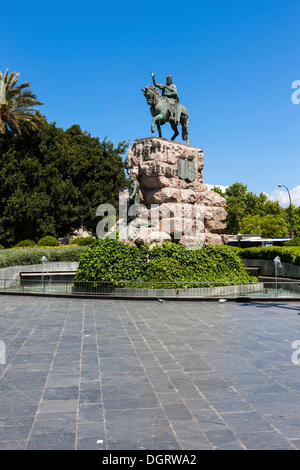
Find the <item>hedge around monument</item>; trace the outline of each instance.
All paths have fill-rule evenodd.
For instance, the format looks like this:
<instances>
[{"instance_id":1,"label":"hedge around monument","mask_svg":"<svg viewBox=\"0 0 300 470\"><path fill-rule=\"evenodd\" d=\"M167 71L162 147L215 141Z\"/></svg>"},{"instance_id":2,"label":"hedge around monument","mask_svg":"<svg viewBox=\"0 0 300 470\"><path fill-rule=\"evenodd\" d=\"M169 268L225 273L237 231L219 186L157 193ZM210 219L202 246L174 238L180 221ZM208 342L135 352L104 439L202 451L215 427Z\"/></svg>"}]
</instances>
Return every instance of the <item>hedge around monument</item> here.
<instances>
[{"instance_id":1,"label":"hedge around monument","mask_svg":"<svg viewBox=\"0 0 300 470\"><path fill-rule=\"evenodd\" d=\"M69 245L64 247L59 247L49 248L43 247L21 248L4 249L0 251L0 268L12 266L24 265L41 264L43 256L46 256L49 262L68 261L79 261L82 254L89 248L85 246L71 246Z\"/></svg>"},{"instance_id":2,"label":"hedge around monument","mask_svg":"<svg viewBox=\"0 0 300 470\"><path fill-rule=\"evenodd\" d=\"M111 287L172 288L197 287L212 287L220 285L245 284L257 282L256 278L249 276L238 255L227 246L214 245L192 250L178 244L166 242L151 249L147 246L138 247L125 244L121 241L107 238L95 242L81 257L80 263L74 281L104 281Z\"/></svg>"},{"instance_id":3,"label":"hedge around monument","mask_svg":"<svg viewBox=\"0 0 300 470\"><path fill-rule=\"evenodd\" d=\"M285 242L284 241L284 246L300 246L300 237L296 237L292 239Z\"/></svg>"},{"instance_id":4,"label":"hedge around monument","mask_svg":"<svg viewBox=\"0 0 300 470\"><path fill-rule=\"evenodd\" d=\"M259 259L274 260L275 257L280 256L281 261L292 264L300 266L300 246L267 246L265 247L237 248L234 248L234 252L238 254L242 259Z\"/></svg>"}]
</instances>

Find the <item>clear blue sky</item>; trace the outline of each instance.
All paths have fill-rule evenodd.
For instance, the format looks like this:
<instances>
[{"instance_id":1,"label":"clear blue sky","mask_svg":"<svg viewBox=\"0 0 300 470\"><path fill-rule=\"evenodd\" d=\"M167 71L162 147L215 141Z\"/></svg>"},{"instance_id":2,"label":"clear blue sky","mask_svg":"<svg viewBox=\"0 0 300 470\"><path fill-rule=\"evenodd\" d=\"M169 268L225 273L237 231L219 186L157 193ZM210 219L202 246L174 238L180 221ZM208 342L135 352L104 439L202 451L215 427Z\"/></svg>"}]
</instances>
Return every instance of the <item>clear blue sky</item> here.
<instances>
[{"instance_id":1,"label":"clear blue sky","mask_svg":"<svg viewBox=\"0 0 300 470\"><path fill-rule=\"evenodd\" d=\"M272 192L280 181L292 188L300 184L300 106L291 103L292 82L300 78L299 46L300 42L300 2L296 0L236 0L147 2L143 1L90 1L62 0L21 2L17 0L12 5L6 2L1 5L1 70L8 68L20 72L22 81L30 81L34 91L46 104L42 109L47 118L66 128L77 122L85 130L101 138L107 136L115 143L121 140L131 140L150 135L150 112L140 88L151 83L150 70L154 71L159 82L164 82L166 74L172 74L182 103L189 109L191 144L203 148L205 155L204 182L225 185L238 181L246 182L250 190ZM170 138L169 124L163 127L163 136Z\"/></svg>"}]
</instances>

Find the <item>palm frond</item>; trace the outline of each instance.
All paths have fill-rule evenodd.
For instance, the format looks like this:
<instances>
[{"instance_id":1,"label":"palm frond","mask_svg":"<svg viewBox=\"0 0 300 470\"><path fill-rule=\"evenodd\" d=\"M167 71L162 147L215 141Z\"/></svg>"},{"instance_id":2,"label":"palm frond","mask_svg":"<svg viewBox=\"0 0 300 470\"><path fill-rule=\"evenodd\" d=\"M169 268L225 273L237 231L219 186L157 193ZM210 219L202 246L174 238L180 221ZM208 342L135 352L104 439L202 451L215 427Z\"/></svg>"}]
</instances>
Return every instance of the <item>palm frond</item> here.
<instances>
[{"instance_id":1,"label":"palm frond","mask_svg":"<svg viewBox=\"0 0 300 470\"><path fill-rule=\"evenodd\" d=\"M8 68L3 75L0 71L0 134L4 134L8 130L20 134L23 132L27 132L38 128L41 122L40 116L36 114L35 106L39 106L45 103L39 101L34 93L29 89L31 86L29 82L17 83L21 74L14 72L9 73Z\"/></svg>"}]
</instances>

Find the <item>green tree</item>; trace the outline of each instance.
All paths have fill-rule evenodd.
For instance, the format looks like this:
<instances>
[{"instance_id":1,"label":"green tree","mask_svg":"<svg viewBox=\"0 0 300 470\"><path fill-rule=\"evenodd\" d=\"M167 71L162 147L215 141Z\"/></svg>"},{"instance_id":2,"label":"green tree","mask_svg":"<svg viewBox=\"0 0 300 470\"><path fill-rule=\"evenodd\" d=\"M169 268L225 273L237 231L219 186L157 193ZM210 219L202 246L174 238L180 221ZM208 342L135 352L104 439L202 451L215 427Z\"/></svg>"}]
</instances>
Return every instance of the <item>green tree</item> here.
<instances>
[{"instance_id":1,"label":"green tree","mask_svg":"<svg viewBox=\"0 0 300 470\"><path fill-rule=\"evenodd\" d=\"M211 189L223 197L225 197L225 194L222 190L222 189L216 186Z\"/></svg>"},{"instance_id":2,"label":"green tree","mask_svg":"<svg viewBox=\"0 0 300 470\"><path fill-rule=\"evenodd\" d=\"M247 187L241 183L236 183L226 188L225 195L226 202L227 218L226 222L227 224L227 233L239 233L241 230L241 222L242 218L246 215L247 207Z\"/></svg>"},{"instance_id":3,"label":"green tree","mask_svg":"<svg viewBox=\"0 0 300 470\"><path fill-rule=\"evenodd\" d=\"M246 218L252 216L256 216L263 217L269 215L286 218L286 215L283 208L276 202L270 201L264 193L257 195L247 190L247 186L241 183L235 183L228 187L224 193L217 188L213 189L227 199L226 200L226 205L227 217L226 221L227 225L227 233L236 234L241 232L250 233L246 228L247 224L241 222ZM252 233L260 233L253 228L257 226L259 219L251 219Z\"/></svg>"},{"instance_id":4,"label":"green tree","mask_svg":"<svg viewBox=\"0 0 300 470\"><path fill-rule=\"evenodd\" d=\"M242 233L255 234L261 235L264 238L270 238L283 237L287 236L288 232L288 228L286 218L283 216L285 215L277 216L271 214L263 216L257 215L244 217L241 222L241 229Z\"/></svg>"},{"instance_id":5,"label":"green tree","mask_svg":"<svg viewBox=\"0 0 300 470\"><path fill-rule=\"evenodd\" d=\"M261 230L261 225L262 217L258 215L253 215L255 216L250 215L243 218L242 219L240 224L240 228L242 233L250 234L254 234L261 235L262 229Z\"/></svg>"},{"instance_id":6,"label":"green tree","mask_svg":"<svg viewBox=\"0 0 300 470\"><path fill-rule=\"evenodd\" d=\"M295 207L293 214L293 224L294 232L295 236L300 237L300 206L296 208Z\"/></svg>"},{"instance_id":7,"label":"green tree","mask_svg":"<svg viewBox=\"0 0 300 470\"><path fill-rule=\"evenodd\" d=\"M24 239L36 240L47 234L57 237L63 236L82 226L86 229L94 233L97 225L96 209L100 203L110 203L118 208L118 194L121 187L125 186L126 182L122 155L126 149L126 143L122 142L115 147L109 140L102 141L81 130L79 126L75 125L65 131L40 116L41 122L39 129L29 135L14 135L9 132L0 138L0 239L5 246L12 246Z\"/></svg>"},{"instance_id":8,"label":"green tree","mask_svg":"<svg viewBox=\"0 0 300 470\"><path fill-rule=\"evenodd\" d=\"M0 71L0 134L4 134L8 131L15 133L20 134L24 131L28 132L38 127L40 120L40 115L36 113L35 106L44 104L39 101L29 88L31 86L29 82L25 82L17 84L20 75L15 72L9 73L7 69L3 75Z\"/></svg>"}]
</instances>

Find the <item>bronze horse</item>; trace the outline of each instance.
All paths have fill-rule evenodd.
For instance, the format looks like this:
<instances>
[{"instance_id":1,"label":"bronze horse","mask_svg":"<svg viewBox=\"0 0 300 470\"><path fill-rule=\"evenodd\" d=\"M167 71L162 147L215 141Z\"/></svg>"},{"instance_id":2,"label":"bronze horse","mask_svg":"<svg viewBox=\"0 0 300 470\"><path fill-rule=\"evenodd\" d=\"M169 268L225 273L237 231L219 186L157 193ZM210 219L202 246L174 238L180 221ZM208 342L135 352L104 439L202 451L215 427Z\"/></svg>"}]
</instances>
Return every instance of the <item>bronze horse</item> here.
<instances>
[{"instance_id":1,"label":"bronze horse","mask_svg":"<svg viewBox=\"0 0 300 470\"><path fill-rule=\"evenodd\" d=\"M141 89L144 95L150 108L151 113L153 117L151 128L151 132L154 133L155 131L155 123L160 137L162 137L161 128L160 126L168 122L169 122L174 132L171 140L175 140L175 139L179 134L176 123L169 108L168 99L162 96L159 92L154 86L151 85ZM186 108L182 105L180 105L181 110L180 117L180 123L182 127L182 139L186 141L189 145L188 124L188 112Z\"/></svg>"}]
</instances>

